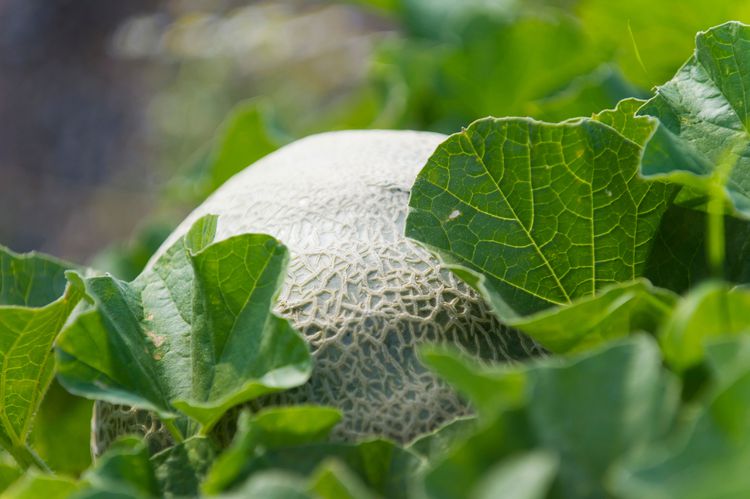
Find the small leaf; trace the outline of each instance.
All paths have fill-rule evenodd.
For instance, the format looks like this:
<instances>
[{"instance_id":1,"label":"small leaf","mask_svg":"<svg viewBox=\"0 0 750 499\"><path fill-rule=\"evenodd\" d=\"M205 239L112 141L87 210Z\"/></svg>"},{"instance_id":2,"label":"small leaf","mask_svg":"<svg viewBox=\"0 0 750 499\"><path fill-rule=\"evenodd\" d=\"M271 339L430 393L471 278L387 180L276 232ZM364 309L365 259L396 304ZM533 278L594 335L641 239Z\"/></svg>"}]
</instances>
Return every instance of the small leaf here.
<instances>
[{"instance_id":1,"label":"small leaf","mask_svg":"<svg viewBox=\"0 0 750 499\"><path fill-rule=\"evenodd\" d=\"M87 484L83 490L77 494L77 498L90 497L101 497L105 496L142 498L162 496L149 458L148 449L141 439L133 437L126 437L116 441L100 459L95 466L84 473L82 480Z\"/></svg>"},{"instance_id":2,"label":"small leaf","mask_svg":"<svg viewBox=\"0 0 750 499\"><path fill-rule=\"evenodd\" d=\"M414 440L407 448L409 450L423 456L427 459L433 459L444 454L453 444L469 434L477 428L477 420L473 417L462 417L456 419L432 432L421 436Z\"/></svg>"},{"instance_id":3,"label":"small leaf","mask_svg":"<svg viewBox=\"0 0 750 499\"><path fill-rule=\"evenodd\" d=\"M71 478L60 475L43 474L33 469L28 471L2 493L2 499L38 499L42 497L45 499L67 499L80 489L81 485Z\"/></svg>"},{"instance_id":4,"label":"small leaf","mask_svg":"<svg viewBox=\"0 0 750 499\"><path fill-rule=\"evenodd\" d=\"M245 464L240 475L236 477L232 486L240 481L271 470L278 470L293 473L299 476L308 477L315 473L320 463L325 460L334 459L346 466L367 487L375 493L390 498L403 498L407 496L409 486L422 461L420 457L387 441L376 439L355 444L322 442L277 448L260 449L252 456L245 456Z\"/></svg>"},{"instance_id":5,"label":"small leaf","mask_svg":"<svg viewBox=\"0 0 750 499\"><path fill-rule=\"evenodd\" d=\"M591 348L628 335L632 332L638 331L655 333L666 318L672 312L672 308L677 300L677 296L667 290L656 288L647 281L640 279L602 289L596 296L580 298L569 305L554 309L542 311L524 318L506 321L507 324L525 333L546 349L554 353L572 353L587 350Z\"/></svg>"},{"instance_id":6,"label":"small leaf","mask_svg":"<svg viewBox=\"0 0 750 499\"><path fill-rule=\"evenodd\" d=\"M27 441L35 415L40 407L44 395L54 375L53 343L69 316L84 294L82 282L73 274L66 286L65 273L72 265L36 254L19 255L0 247L0 444L14 456L21 466L26 467L37 461L27 447Z\"/></svg>"},{"instance_id":7,"label":"small leaf","mask_svg":"<svg viewBox=\"0 0 750 499\"><path fill-rule=\"evenodd\" d=\"M682 371L702 361L706 342L716 338L750 332L750 290L744 287L731 288L724 282L709 281L693 290L679 302L661 329L660 338L665 358L673 369Z\"/></svg>"},{"instance_id":8,"label":"small leaf","mask_svg":"<svg viewBox=\"0 0 750 499\"><path fill-rule=\"evenodd\" d=\"M375 499L377 496L367 489L360 479L341 463L334 459L330 459L323 462L313 474L309 481L309 490L316 498L323 499Z\"/></svg>"},{"instance_id":9,"label":"small leaf","mask_svg":"<svg viewBox=\"0 0 750 499\"><path fill-rule=\"evenodd\" d=\"M109 276L86 279L86 291L96 302L95 309L80 315L58 340L59 379L67 389L79 395L156 411L162 418L172 419L183 413L201 424L201 432L207 433L229 408L264 394L300 385L306 381L312 367L306 342L287 321L272 314L271 310L286 272L287 250L271 236L246 234L213 243L216 217L208 216L196 222L185 237L177 242L151 267L129 284Z\"/></svg>"},{"instance_id":10,"label":"small leaf","mask_svg":"<svg viewBox=\"0 0 750 499\"><path fill-rule=\"evenodd\" d=\"M0 497L3 497L2 494L6 489L23 475L23 470L13 461L11 456L5 452L0 455Z\"/></svg>"},{"instance_id":11,"label":"small leaf","mask_svg":"<svg viewBox=\"0 0 750 499\"><path fill-rule=\"evenodd\" d=\"M462 394L470 400L481 415L494 415L500 411L520 406L526 401L528 380L524 371L512 366L497 366L489 367L478 365L475 360L461 356L457 351L429 345L423 348L420 356L424 364L453 386Z\"/></svg>"},{"instance_id":12,"label":"small leaf","mask_svg":"<svg viewBox=\"0 0 750 499\"><path fill-rule=\"evenodd\" d=\"M241 499L252 498L275 499L319 499L308 492L308 487L304 479L294 474L276 470L269 470L260 472L252 475L241 485L232 491L216 496L222 499Z\"/></svg>"},{"instance_id":13,"label":"small leaf","mask_svg":"<svg viewBox=\"0 0 750 499\"><path fill-rule=\"evenodd\" d=\"M212 441L203 437L192 437L174 446L168 448L152 457L151 462L162 496L173 497L198 497L200 489L200 484L218 453L218 449Z\"/></svg>"},{"instance_id":14,"label":"small leaf","mask_svg":"<svg viewBox=\"0 0 750 499\"><path fill-rule=\"evenodd\" d=\"M558 459L554 454L542 451L534 451L504 461L490 470L477 486L472 497L479 499L492 499L500 497L511 497L515 499L545 499L559 466Z\"/></svg>"},{"instance_id":15,"label":"small leaf","mask_svg":"<svg viewBox=\"0 0 750 499\"><path fill-rule=\"evenodd\" d=\"M747 472L750 461L750 373L748 366L750 344L747 337L743 336L708 347L709 358L713 357L714 349L718 348L722 352L716 352L722 361L730 360L732 353L739 351L744 352L728 372L723 373L719 388L707 406L701 410L693 422L681 436L665 447L654 448L651 452L626 462L613 477L613 489L620 497L636 499L647 497L678 497L682 499L745 498L750 494L750 476ZM720 371L725 369L723 362L713 368Z\"/></svg>"},{"instance_id":16,"label":"small leaf","mask_svg":"<svg viewBox=\"0 0 750 499\"><path fill-rule=\"evenodd\" d=\"M167 197L173 201L179 201L192 206L196 206L231 177L256 161L279 148L285 141L274 132L271 125L271 109L267 102L261 99L252 99L237 104L219 128L211 142L201 149L192 160L189 170L176 177L167 188Z\"/></svg>"},{"instance_id":17,"label":"small leaf","mask_svg":"<svg viewBox=\"0 0 750 499\"><path fill-rule=\"evenodd\" d=\"M332 428L341 420L341 412L334 408L302 405L289 407L267 408L252 416L244 411L238 419L237 431L231 445L216 461L211 468L202 486L203 493L218 493L235 483L249 462L248 457L253 455L256 448L271 449L325 441Z\"/></svg>"},{"instance_id":18,"label":"small leaf","mask_svg":"<svg viewBox=\"0 0 750 499\"><path fill-rule=\"evenodd\" d=\"M750 216L750 105L747 98L750 93L750 80L746 77L750 70L750 26L735 22L730 22L698 34L695 52L671 80L657 89L657 94L642 107L638 114L658 117L659 126L645 148L641 168L643 175L655 177L668 176L671 180L700 189L706 189L708 184L717 183L725 188L727 197L738 211L746 216Z\"/></svg>"},{"instance_id":19,"label":"small leaf","mask_svg":"<svg viewBox=\"0 0 750 499\"><path fill-rule=\"evenodd\" d=\"M57 382L53 381L36 416L30 438L31 446L50 467L57 472L78 476L91 465L91 459L90 438L91 438L92 401L72 395L68 392ZM65 434L65 438L60 437Z\"/></svg>"}]
</instances>

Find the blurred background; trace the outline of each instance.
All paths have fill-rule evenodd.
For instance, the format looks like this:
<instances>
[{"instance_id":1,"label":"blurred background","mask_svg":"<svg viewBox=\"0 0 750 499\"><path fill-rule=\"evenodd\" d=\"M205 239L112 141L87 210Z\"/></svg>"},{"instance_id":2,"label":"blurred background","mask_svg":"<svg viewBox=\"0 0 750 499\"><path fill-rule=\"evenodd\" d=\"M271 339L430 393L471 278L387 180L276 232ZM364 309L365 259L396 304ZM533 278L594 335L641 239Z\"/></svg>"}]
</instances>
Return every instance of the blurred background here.
<instances>
[{"instance_id":1,"label":"blurred background","mask_svg":"<svg viewBox=\"0 0 750 499\"><path fill-rule=\"evenodd\" d=\"M232 174L283 144L312 133L344 128L406 128L454 132L481 116L526 115L551 122L591 114L630 96L647 97L654 86L667 80L691 54L695 32L731 19L749 21L750 3L733 0L629 0L372 0L348 1L130 0L124 3L95 0L0 0L0 242L17 251L40 250L131 279L179 220Z\"/></svg>"}]
</instances>

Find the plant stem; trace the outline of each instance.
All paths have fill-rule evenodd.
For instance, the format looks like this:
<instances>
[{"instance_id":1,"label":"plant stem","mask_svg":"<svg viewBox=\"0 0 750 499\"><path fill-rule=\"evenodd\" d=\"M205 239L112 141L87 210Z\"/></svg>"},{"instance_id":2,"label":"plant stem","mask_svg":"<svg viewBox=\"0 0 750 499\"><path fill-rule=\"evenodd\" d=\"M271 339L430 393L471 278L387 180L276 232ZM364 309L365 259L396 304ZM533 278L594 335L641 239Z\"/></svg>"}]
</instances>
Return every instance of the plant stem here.
<instances>
[{"instance_id":1,"label":"plant stem","mask_svg":"<svg viewBox=\"0 0 750 499\"><path fill-rule=\"evenodd\" d=\"M177 427L174 422L174 420L166 420L162 420L164 425L170 433L177 444L184 442L184 437L181 431Z\"/></svg>"},{"instance_id":2,"label":"plant stem","mask_svg":"<svg viewBox=\"0 0 750 499\"><path fill-rule=\"evenodd\" d=\"M708 205L708 224L707 231L708 235L707 248L707 256L712 276L717 279L722 279L724 272L725 250L724 203L723 197L720 189L716 192L717 189L712 189L711 196Z\"/></svg>"},{"instance_id":3,"label":"plant stem","mask_svg":"<svg viewBox=\"0 0 750 499\"><path fill-rule=\"evenodd\" d=\"M18 445L8 449L10 453L19 466L25 470L32 466L33 466L46 473L51 473L51 470L41 457L36 454L28 445Z\"/></svg>"}]
</instances>

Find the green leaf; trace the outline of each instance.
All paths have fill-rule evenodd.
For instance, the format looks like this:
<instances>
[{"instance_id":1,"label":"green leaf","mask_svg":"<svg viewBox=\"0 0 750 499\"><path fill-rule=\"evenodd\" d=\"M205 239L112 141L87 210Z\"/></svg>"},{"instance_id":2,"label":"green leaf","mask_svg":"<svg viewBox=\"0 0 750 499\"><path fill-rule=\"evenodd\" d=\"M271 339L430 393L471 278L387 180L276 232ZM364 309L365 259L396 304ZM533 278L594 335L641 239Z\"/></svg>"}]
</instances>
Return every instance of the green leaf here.
<instances>
[{"instance_id":1,"label":"green leaf","mask_svg":"<svg viewBox=\"0 0 750 499\"><path fill-rule=\"evenodd\" d=\"M476 487L473 497L477 499L491 499L501 497L511 497L515 499L545 499L559 466L558 459L554 454L542 451L535 451L511 458L497 465L489 471Z\"/></svg>"},{"instance_id":2,"label":"green leaf","mask_svg":"<svg viewBox=\"0 0 750 499\"><path fill-rule=\"evenodd\" d=\"M555 122L577 117L591 116L603 109L607 109L616 105L623 100L639 102L635 97L647 97L648 95L625 80L619 70L610 64L605 64L586 74L577 77L561 90L530 103L528 114L540 120ZM633 139L623 132L626 137Z\"/></svg>"},{"instance_id":3,"label":"green leaf","mask_svg":"<svg viewBox=\"0 0 750 499\"><path fill-rule=\"evenodd\" d=\"M67 499L80 489L81 485L71 478L60 475L43 474L35 470L29 470L0 495L1 499L37 499L41 497L48 499Z\"/></svg>"},{"instance_id":4,"label":"green leaf","mask_svg":"<svg viewBox=\"0 0 750 499\"><path fill-rule=\"evenodd\" d=\"M314 475L321 462L334 459L346 466L363 484L374 492L385 497L405 498L413 476L422 464L420 457L387 441L377 439L361 442L356 444L323 442L272 448L258 448L254 455L245 455L241 473L235 477L232 483L227 483L230 492L236 491L239 483L243 480L271 470L285 471L299 476L308 477Z\"/></svg>"},{"instance_id":5,"label":"green leaf","mask_svg":"<svg viewBox=\"0 0 750 499\"><path fill-rule=\"evenodd\" d=\"M90 446L92 410L93 402L87 399L74 396L68 392L57 382L53 381L45 396L34 422L30 440L32 447L49 466L57 472L78 476L91 465L91 453Z\"/></svg>"},{"instance_id":6,"label":"green leaf","mask_svg":"<svg viewBox=\"0 0 750 499\"><path fill-rule=\"evenodd\" d=\"M708 215L706 211L673 204L663 215L659 230L654 239L652 250L646 265L645 274L655 286L666 288L678 293L683 293L703 281L712 277L712 273L707 261ZM750 247L747 243L750 238L750 222L727 215L724 219L724 244L726 252L723 270L724 277L727 281L740 284L750 282Z\"/></svg>"},{"instance_id":7,"label":"green leaf","mask_svg":"<svg viewBox=\"0 0 750 499\"><path fill-rule=\"evenodd\" d=\"M672 180L702 189L713 182L725 188L727 197L740 213L750 216L750 134L750 102L746 102L750 89L750 79L745 78L750 70L750 27L737 22L730 22L698 34L695 53L671 80L657 89L657 93L638 113L658 118L659 126L644 150L641 171L646 176L667 176Z\"/></svg>"},{"instance_id":8,"label":"green leaf","mask_svg":"<svg viewBox=\"0 0 750 499\"><path fill-rule=\"evenodd\" d=\"M144 498L161 496L152 465L149 461L148 449L141 439L133 437L125 437L115 442L99 460L96 466L84 473L82 479L86 484L85 488L75 496L78 498L91 497L121 497Z\"/></svg>"},{"instance_id":9,"label":"green leaf","mask_svg":"<svg viewBox=\"0 0 750 499\"><path fill-rule=\"evenodd\" d=\"M442 455L457 441L469 434L476 429L477 421L475 417L460 417L448 423L431 433L426 434L419 437L409 444L407 449L424 457L429 460Z\"/></svg>"},{"instance_id":10,"label":"green leaf","mask_svg":"<svg viewBox=\"0 0 750 499\"><path fill-rule=\"evenodd\" d=\"M198 497L200 489L200 484L218 453L216 446L211 440L203 437L194 437L168 448L152 457L151 461L162 496L175 497Z\"/></svg>"},{"instance_id":11,"label":"green leaf","mask_svg":"<svg viewBox=\"0 0 750 499\"><path fill-rule=\"evenodd\" d=\"M414 128L427 128L438 131L453 132L466 123L487 115L499 116L530 115L541 112L539 102L557 94L579 76L593 72L604 60L598 48L582 31L579 24L568 15L558 15L548 11L508 17L502 13L502 2L478 0L472 2L477 8L467 8L464 2L419 0L413 2L415 28L427 36L429 40L412 37L381 53L378 62L394 69L407 88L406 124ZM563 117L572 118L591 108L586 100L566 103L571 114ZM590 98L590 93L579 93L580 99Z\"/></svg>"},{"instance_id":12,"label":"green leaf","mask_svg":"<svg viewBox=\"0 0 750 499\"><path fill-rule=\"evenodd\" d=\"M19 255L0 247L0 408L0 443L24 468L32 464L43 466L27 446L27 440L36 414L54 374L53 343L73 310L84 294L81 280L72 274L69 282L66 286L65 272L73 266L38 254Z\"/></svg>"},{"instance_id":13,"label":"green leaf","mask_svg":"<svg viewBox=\"0 0 750 499\"><path fill-rule=\"evenodd\" d=\"M596 497L604 495L604 481L613 465L624 456L640 452L654 442L663 438L673 421L679 394L673 379L663 370L658 348L647 336L637 336L584 356L567 360L551 359L534 362L522 368L527 378L527 393L524 405L511 409L501 410L492 419L488 413L480 429L435 463L425 477L425 490L434 498L466 497L478 492L479 484L493 482L487 477L493 468L522 453L542 450L559 457L559 472L554 488L554 497ZM467 370L475 369L475 375L483 376L465 359ZM488 381L495 379L495 372L483 377Z\"/></svg>"},{"instance_id":14,"label":"green leaf","mask_svg":"<svg viewBox=\"0 0 750 499\"><path fill-rule=\"evenodd\" d=\"M523 318L506 321L507 324L525 333L546 349L554 353L572 353L587 350L591 348L625 336L635 331L656 333L664 320L668 317L678 297L667 290L654 287L647 280L639 279L605 288L595 296L583 297L566 306L542 311Z\"/></svg>"},{"instance_id":15,"label":"green leaf","mask_svg":"<svg viewBox=\"0 0 750 499\"><path fill-rule=\"evenodd\" d=\"M241 499L252 498L275 499L313 499L313 496L308 491L308 487L303 478L291 473L275 470L270 470L257 473L248 478L242 485L231 491L217 496L222 499Z\"/></svg>"},{"instance_id":16,"label":"green leaf","mask_svg":"<svg viewBox=\"0 0 750 499\"><path fill-rule=\"evenodd\" d=\"M666 183L644 181L637 176L641 148L606 125L589 119L550 125L523 118L480 119L461 133L451 136L438 148L418 176L412 190L406 233L437 253L461 277L480 289L503 321L513 320L551 307L568 304L579 298L594 295L604 287L641 277L661 218L676 190Z\"/></svg>"},{"instance_id":17,"label":"green leaf","mask_svg":"<svg viewBox=\"0 0 750 499\"><path fill-rule=\"evenodd\" d=\"M301 406L269 408L263 410L252 416L244 411L238 419L236 434L230 446L216 461L211 468L202 486L203 492L208 494L220 492L236 482L248 463L248 456L252 456L257 448L272 449L324 441L332 429L341 420L341 412L334 408L299 405Z\"/></svg>"},{"instance_id":18,"label":"green leaf","mask_svg":"<svg viewBox=\"0 0 750 499\"><path fill-rule=\"evenodd\" d=\"M213 191L234 175L264 156L278 149L282 144L280 140L271 134L266 115L268 111L262 102L254 101L246 101L238 105L233 109L218 133L214 144L210 166L210 191Z\"/></svg>"},{"instance_id":19,"label":"green leaf","mask_svg":"<svg viewBox=\"0 0 750 499\"><path fill-rule=\"evenodd\" d=\"M191 161L189 170L174 178L167 187L166 198L194 207L231 177L256 161L279 148L285 141L272 129L271 106L264 99L253 99L236 104L217 131L210 144L199 150Z\"/></svg>"},{"instance_id":20,"label":"green leaf","mask_svg":"<svg viewBox=\"0 0 750 499\"><path fill-rule=\"evenodd\" d=\"M696 288L680 301L660 331L661 345L665 358L673 369L682 371L702 361L706 342L716 338L750 332L750 291L746 288L732 288L724 282L709 281Z\"/></svg>"},{"instance_id":21,"label":"green leaf","mask_svg":"<svg viewBox=\"0 0 750 499\"><path fill-rule=\"evenodd\" d=\"M271 313L281 283L286 274L287 250L271 236L247 234L212 243L217 219L207 216L198 221L184 238L177 242L151 267L129 284L108 276L86 279L87 292L96 302L95 309L80 315L58 340L59 379L67 389L82 396L154 410L165 420L173 419L181 413L200 423L202 432L206 434L229 408L268 393L300 385L306 381L312 367L306 342L287 322Z\"/></svg>"},{"instance_id":22,"label":"green leaf","mask_svg":"<svg viewBox=\"0 0 750 499\"><path fill-rule=\"evenodd\" d=\"M607 109L599 112L593 115L592 119L603 123L613 128L623 136L633 142L641 146L645 144L654 132L656 125L653 119L643 116L639 116L635 113L647 102L643 100L632 98L619 101L614 109Z\"/></svg>"},{"instance_id":23,"label":"green leaf","mask_svg":"<svg viewBox=\"0 0 750 499\"><path fill-rule=\"evenodd\" d=\"M437 499L463 498L475 494L475 488L495 465L508 457L533 448L536 442L525 413L521 408L503 412L450 450L443 458L435 461L431 464L422 484L425 496Z\"/></svg>"},{"instance_id":24,"label":"green leaf","mask_svg":"<svg viewBox=\"0 0 750 499\"><path fill-rule=\"evenodd\" d=\"M360 479L341 463L334 459L330 459L323 462L314 473L309 480L309 490L316 498L323 499L375 499L377 496L367 489Z\"/></svg>"},{"instance_id":25,"label":"green leaf","mask_svg":"<svg viewBox=\"0 0 750 499\"><path fill-rule=\"evenodd\" d=\"M421 349L420 357L424 365L436 372L472 402L480 415L489 415L493 416L500 411L520 406L526 401L528 380L525 372L510 366L483 366L468 358L457 355L454 350L429 345Z\"/></svg>"},{"instance_id":26,"label":"green leaf","mask_svg":"<svg viewBox=\"0 0 750 499\"><path fill-rule=\"evenodd\" d=\"M741 351L740 364L732 366L731 373L724 373L720 388L706 407L701 410L695 421L680 438L676 439L668 446L655 448L649 453L628 461L613 477L614 491L623 498L665 497L677 497L686 499L743 498L750 494L750 477L747 472L750 460L750 376L748 352L750 345L746 336L710 346L708 356L713 357L714 352L723 361L729 360L735 352ZM719 370L726 370L722 364L713 367Z\"/></svg>"},{"instance_id":27,"label":"green leaf","mask_svg":"<svg viewBox=\"0 0 750 499\"><path fill-rule=\"evenodd\" d=\"M22 476L23 472L15 462L10 455L6 453L2 453L0 456L0 493L4 491L12 484Z\"/></svg>"},{"instance_id":28,"label":"green leaf","mask_svg":"<svg viewBox=\"0 0 750 499\"><path fill-rule=\"evenodd\" d=\"M734 19L750 21L750 7L746 3L733 0L715 0L709 3L702 0L690 0L653 2L649 0L629 0L625 2L614 2L607 0L581 0L576 2L573 9L585 31L591 36L593 43L613 52L614 59L627 79L644 88L650 88L665 81L678 69L693 46L695 33L710 26Z\"/></svg>"},{"instance_id":29,"label":"green leaf","mask_svg":"<svg viewBox=\"0 0 750 499\"><path fill-rule=\"evenodd\" d=\"M451 41L455 38L456 34L466 30L473 21L479 18L486 18L502 21L517 13L517 0L465 0L459 3L449 0L399 0L403 7L403 16L406 29L413 35Z\"/></svg>"},{"instance_id":30,"label":"green leaf","mask_svg":"<svg viewBox=\"0 0 750 499\"><path fill-rule=\"evenodd\" d=\"M91 267L103 272L108 272L123 280L131 280L137 277L147 265L150 259L173 231L176 224L160 218L153 220L148 220L144 226L137 229L127 242L114 244L96 255L91 263Z\"/></svg>"}]
</instances>

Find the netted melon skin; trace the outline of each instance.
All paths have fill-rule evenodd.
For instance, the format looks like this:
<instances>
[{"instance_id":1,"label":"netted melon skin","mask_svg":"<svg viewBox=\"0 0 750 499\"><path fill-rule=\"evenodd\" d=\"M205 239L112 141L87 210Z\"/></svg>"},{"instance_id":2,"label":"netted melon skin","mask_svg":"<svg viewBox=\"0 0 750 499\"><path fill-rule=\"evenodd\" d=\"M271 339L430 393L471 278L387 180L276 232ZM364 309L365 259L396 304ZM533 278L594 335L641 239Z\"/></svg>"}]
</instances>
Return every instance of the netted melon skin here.
<instances>
[{"instance_id":1,"label":"netted melon skin","mask_svg":"<svg viewBox=\"0 0 750 499\"><path fill-rule=\"evenodd\" d=\"M376 435L404 442L468 411L459 397L418 362L417 346L426 343L449 344L482 359L499 361L522 358L539 353L538 346L519 333L501 326L477 294L440 265L434 256L403 236L410 187L422 166L445 136L439 134L403 131L348 131L316 135L291 144L262 159L230 180L189 216L162 247L167 248L200 217L208 213L219 215L217 240L247 232L271 233L290 249L291 258L287 278L277 304L277 313L288 318L308 339L315 362L311 380L302 387L266 398L253 405L309 403L338 406L345 416L333 435L340 440L353 440ZM117 435L128 432L144 434L158 444L168 438L163 430L136 422L137 411L117 410L98 402L94 415L93 450L99 455Z\"/></svg>"}]
</instances>

